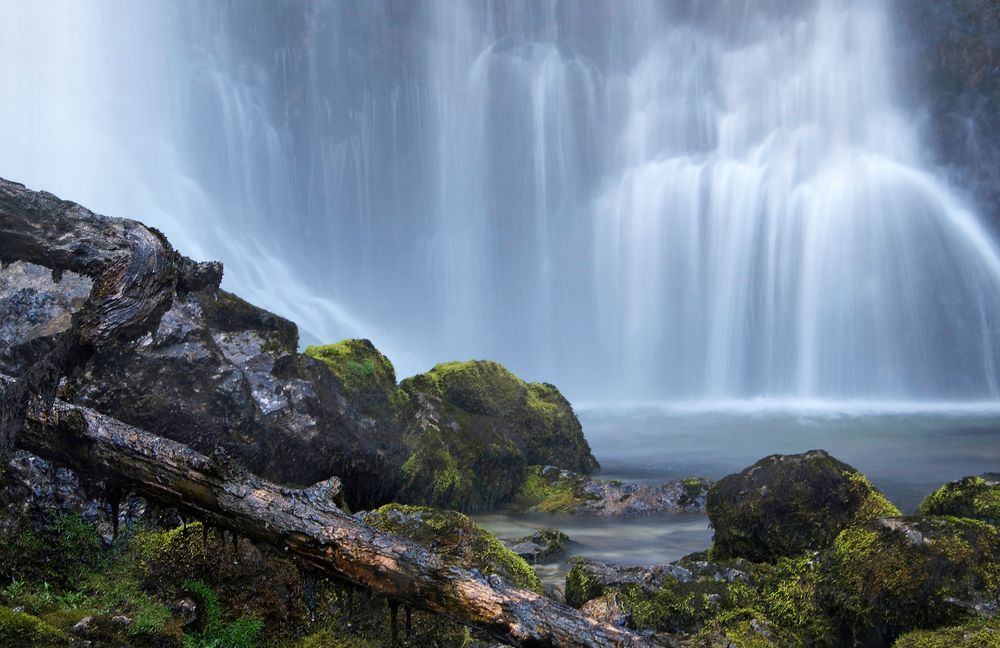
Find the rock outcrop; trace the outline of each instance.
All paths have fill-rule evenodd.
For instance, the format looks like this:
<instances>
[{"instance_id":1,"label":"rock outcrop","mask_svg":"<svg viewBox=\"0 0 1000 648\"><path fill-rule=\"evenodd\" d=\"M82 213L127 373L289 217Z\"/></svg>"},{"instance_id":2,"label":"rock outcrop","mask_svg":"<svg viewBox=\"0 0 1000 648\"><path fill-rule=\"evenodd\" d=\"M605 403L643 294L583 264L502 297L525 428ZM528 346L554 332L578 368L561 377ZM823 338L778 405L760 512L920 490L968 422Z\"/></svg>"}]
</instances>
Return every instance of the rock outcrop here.
<instances>
[{"instance_id":1,"label":"rock outcrop","mask_svg":"<svg viewBox=\"0 0 1000 648\"><path fill-rule=\"evenodd\" d=\"M803 454L770 456L737 474L725 477L710 489L707 501L707 511L714 530L712 553L715 558L741 557L755 561L770 561L828 547L843 529L875 518L900 515L899 511L859 472L821 450L814 450Z\"/></svg>"}]
</instances>

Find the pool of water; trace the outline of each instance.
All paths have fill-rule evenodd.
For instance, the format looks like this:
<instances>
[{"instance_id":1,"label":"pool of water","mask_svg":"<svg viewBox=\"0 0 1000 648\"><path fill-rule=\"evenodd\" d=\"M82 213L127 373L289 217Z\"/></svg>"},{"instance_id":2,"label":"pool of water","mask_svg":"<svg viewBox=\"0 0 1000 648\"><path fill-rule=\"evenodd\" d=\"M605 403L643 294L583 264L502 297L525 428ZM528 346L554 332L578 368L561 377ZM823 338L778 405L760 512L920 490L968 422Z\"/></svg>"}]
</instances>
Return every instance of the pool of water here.
<instances>
[{"instance_id":1,"label":"pool of water","mask_svg":"<svg viewBox=\"0 0 1000 648\"><path fill-rule=\"evenodd\" d=\"M716 479L741 469L772 453L796 453L820 447L866 474L905 514L913 511L925 495L943 483L967 475L1000 471L1000 404L989 403L954 406L945 404L773 403L751 401L721 405L643 405L609 408L588 406L577 411L589 442L602 466L599 477L641 482L660 482L682 477L702 476ZM517 538L546 527L558 527L576 541L570 553L610 562L648 564L667 563L708 546L712 535L705 515L689 514L630 520L519 513L511 508L479 516L476 520L502 537ZM538 566L544 581L554 585L562 582L566 561Z\"/></svg>"}]
</instances>

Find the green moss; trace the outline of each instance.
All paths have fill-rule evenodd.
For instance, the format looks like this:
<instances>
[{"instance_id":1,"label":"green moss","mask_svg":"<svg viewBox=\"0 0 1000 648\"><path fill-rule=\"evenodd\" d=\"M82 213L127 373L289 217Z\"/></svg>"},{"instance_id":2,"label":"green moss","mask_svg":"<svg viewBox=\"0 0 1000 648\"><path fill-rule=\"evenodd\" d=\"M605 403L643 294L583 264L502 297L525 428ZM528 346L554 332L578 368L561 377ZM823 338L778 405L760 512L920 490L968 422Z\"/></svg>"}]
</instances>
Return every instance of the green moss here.
<instances>
[{"instance_id":1,"label":"green moss","mask_svg":"<svg viewBox=\"0 0 1000 648\"><path fill-rule=\"evenodd\" d=\"M364 516L366 523L380 530L403 536L421 544L438 553L447 562L467 567L475 567L487 574L500 575L520 587L542 593L542 586L533 568L525 561L506 547L492 534L476 524L466 515L452 511L444 511L427 507L396 504L388 504Z\"/></svg>"},{"instance_id":2,"label":"green moss","mask_svg":"<svg viewBox=\"0 0 1000 648\"><path fill-rule=\"evenodd\" d=\"M349 395L358 395L364 393L377 393L389 398L396 390L396 375L392 363L367 339L349 339L333 344L307 347L305 351L306 355L324 363L340 381Z\"/></svg>"},{"instance_id":3,"label":"green moss","mask_svg":"<svg viewBox=\"0 0 1000 648\"><path fill-rule=\"evenodd\" d=\"M578 476L551 466L529 466L517 495L518 499L528 506L530 511L549 513L573 511L590 498L583 490L584 480Z\"/></svg>"},{"instance_id":4,"label":"green moss","mask_svg":"<svg viewBox=\"0 0 1000 648\"><path fill-rule=\"evenodd\" d=\"M301 644L301 648L377 648L380 644L378 642L348 635L343 632L340 628L326 628L311 634L304 638Z\"/></svg>"},{"instance_id":5,"label":"green moss","mask_svg":"<svg viewBox=\"0 0 1000 648\"><path fill-rule=\"evenodd\" d=\"M997 648L1000 644L1000 628L981 622L932 630L920 630L907 633L903 635L893 644L893 648Z\"/></svg>"},{"instance_id":6,"label":"green moss","mask_svg":"<svg viewBox=\"0 0 1000 648\"><path fill-rule=\"evenodd\" d=\"M499 416L525 406L528 396L527 386L523 381L499 363L492 361L442 362L427 372L403 381L401 387L410 392L417 391L437 396L473 414L488 416Z\"/></svg>"},{"instance_id":7,"label":"green moss","mask_svg":"<svg viewBox=\"0 0 1000 648\"><path fill-rule=\"evenodd\" d=\"M822 451L811 451L797 455L774 455L761 460L742 472L722 479L710 488L706 502L707 511L715 532L711 554L714 559L741 557L760 562L774 561L784 556L794 556L829 546L841 530L876 518L899 515L899 511L857 471Z\"/></svg>"},{"instance_id":8,"label":"green moss","mask_svg":"<svg viewBox=\"0 0 1000 648\"><path fill-rule=\"evenodd\" d=\"M184 642L185 648L252 648L260 643L260 636L263 626L261 620L242 617L223 625L221 607L217 596L209 586L200 580L188 580L183 583L182 589L197 598L204 618L203 626L200 632L185 635Z\"/></svg>"},{"instance_id":9,"label":"green moss","mask_svg":"<svg viewBox=\"0 0 1000 648\"><path fill-rule=\"evenodd\" d=\"M885 519L842 531L823 559L822 595L826 605L841 625L841 630L850 640L875 637L886 643L905 631L964 621L977 602L1000 597L1000 535L994 527L975 520L941 517L911 519Z\"/></svg>"},{"instance_id":10,"label":"green moss","mask_svg":"<svg viewBox=\"0 0 1000 648\"><path fill-rule=\"evenodd\" d=\"M766 618L760 611L750 608L742 608L724 612L711 620L697 633L692 641L693 646L700 648L796 648L804 645L797 638Z\"/></svg>"},{"instance_id":11,"label":"green moss","mask_svg":"<svg viewBox=\"0 0 1000 648\"><path fill-rule=\"evenodd\" d=\"M50 646L63 646L69 644L69 638L59 630L36 617L25 613L13 611L5 607L0 607L0 648L20 648L27 646L45 647Z\"/></svg>"},{"instance_id":12,"label":"green moss","mask_svg":"<svg viewBox=\"0 0 1000 648\"><path fill-rule=\"evenodd\" d=\"M927 497L920 505L918 512L923 515L950 515L981 520L996 525L1000 525L1000 481L990 480L980 477L966 477L962 479L946 484Z\"/></svg>"}]
</instances>

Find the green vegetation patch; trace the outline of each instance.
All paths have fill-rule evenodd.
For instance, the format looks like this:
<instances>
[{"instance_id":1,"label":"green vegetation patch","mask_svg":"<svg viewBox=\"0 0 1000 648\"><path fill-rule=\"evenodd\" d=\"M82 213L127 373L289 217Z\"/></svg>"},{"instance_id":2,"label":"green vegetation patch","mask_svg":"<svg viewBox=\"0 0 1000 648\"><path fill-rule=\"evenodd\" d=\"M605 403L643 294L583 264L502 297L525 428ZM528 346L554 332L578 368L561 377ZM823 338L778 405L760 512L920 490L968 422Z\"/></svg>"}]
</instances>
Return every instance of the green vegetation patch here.
<instances>
[{"instance_id":1,"label":"green vegetation patch","mask_svg":"<svg viewBox=\"0 0 1000 648\"><path fill-rule=\"evenodd\" d=\"M983 477L967 477L946 484L927 497L920 505L918 512L923 515L946 515L976 519L995 525L1000 525L1000 479L987 479Z\"/></svg>"}]
</instances>

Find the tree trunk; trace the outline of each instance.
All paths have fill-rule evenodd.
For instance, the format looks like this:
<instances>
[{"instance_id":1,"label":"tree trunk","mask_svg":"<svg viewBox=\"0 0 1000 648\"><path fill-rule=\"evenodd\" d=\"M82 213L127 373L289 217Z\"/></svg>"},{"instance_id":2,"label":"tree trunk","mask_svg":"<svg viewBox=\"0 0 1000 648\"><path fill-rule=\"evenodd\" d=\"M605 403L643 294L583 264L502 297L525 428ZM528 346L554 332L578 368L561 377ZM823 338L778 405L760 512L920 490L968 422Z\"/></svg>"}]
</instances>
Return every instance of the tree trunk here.
<instances>
[{"instance_id":1,"label":"tree trunk","mask_svg":"<svg viewBox=\"0 0 1000 648\"><path fill-rule=\"evenodd\" d=\"M524 646L609 647L669 645L668 640L645 637L593 620L577 610L536 593L521 589L496 576L485 576L445 563L429 549L403 538L381 532L344 513L335 503L342 492L337 477L303 490L281 487L244 471L220 452L207 457L180 443L162 438L86 408L56 400L47 412L31 412L16 444L22 448L85 475L129 485L140 495L216 526L228 528L250 539L285 549L317 572L348 581L415 608L427 610L484 631L502 642Z\"/></svg>"}]
</instances>

